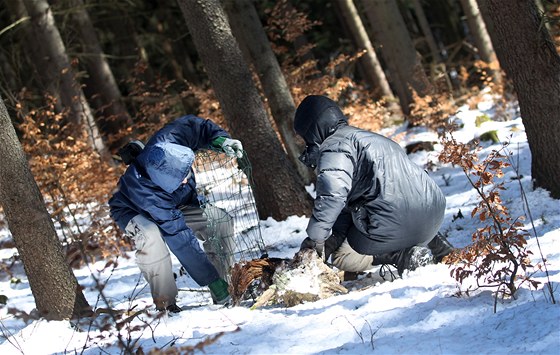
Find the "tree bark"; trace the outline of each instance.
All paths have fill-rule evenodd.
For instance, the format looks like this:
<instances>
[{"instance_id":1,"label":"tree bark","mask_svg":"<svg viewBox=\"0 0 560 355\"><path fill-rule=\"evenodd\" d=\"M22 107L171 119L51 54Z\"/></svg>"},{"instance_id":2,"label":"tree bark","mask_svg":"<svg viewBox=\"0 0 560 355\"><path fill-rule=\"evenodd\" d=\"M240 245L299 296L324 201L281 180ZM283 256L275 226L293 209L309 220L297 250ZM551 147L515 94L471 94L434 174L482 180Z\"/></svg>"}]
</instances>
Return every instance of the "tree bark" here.
<instances>
[{"instance_id":1,"label":"tree bark","mask_svg":"<svg viewBox=\"0 0 560 355\"><path fill-rule=\"evenodd\" d=\"M117 151L129 137L124 136L119 139L110 139L123 128L132 126L132 121L122 100L122 96L110 67L107 61L88 13L85 8L83 0L68 0L68 4L71 9L71 18L75 25L76 30L80 37L85 64L89 75L87 81L91 84L88 91L92 93L91 97L98 98L99 102L97 107L101 109L103 116L98 122L99 129L102 131L107 140L110 151Z\"/></svg>"},{"instance_id":2,"label":"tree bark","mask_svg":"<svg viewBox=\"0 0 560 355\"><path fill-rule=\"evenodd\" d=\"M432 54L432 62L436 63L440 63L442 61L439 49L437 45L430 27L420 0L412 0L412 3L416 17L425 40Z\"/></svg>"},{"instance_id":3,"label":"tree bark","mask_svg":"<svg viewBox=\"0 0 560 355\"><path fill-rule=\"evenodd\" d=\"M18 79L15 71L9 59L5 54L6 53L0 50L0 88L1 92L0 95L7 97L15 104L14 99L14 94L19 90Z\"/></svg>"},{"instance_id":4,"label":"tree bark","mask_svg":"<svg viewBox=\"0 0 560 355\"><path fill-rule=\"evenodd\" d=\"M429 87L429 81L422 67L419 54L416 51L399 10L397 2L393 0L380 0L372 1L362 0L364 3L365 11L374 32L374 37L376 41L381 47L381 53L389 70L389 79L399 99L403 113L410 114L410 106L413 102L413 97L412 90L416 91L419 96L423 96L428 93Z\"/></svg>"},{"instance_id":5,"label":"tree bark","mask_svg":"<svg viewBox=\"0 0 560 355\"><path fill-rule=\"evenodd\" d=\"M424 12L431 26L432 33L436 42L441 50L441 54L443 61L454 63L456 61L453 47L457 46L463 39L463 26L461 18L463 16L460 5L457 1L443 0L422 0L427 6L423 7Z\"/></svg>"},{"instance_id":6,"label":"tree bark","mask_svg":"<svg viewBox=\"0 0 560 355\"><path fill-rule=\"evenodd\" d=\"M314 178L312 171L299 162L298 158L304 148L293 129L293 121L296 109L293 99L277 59L271 48L268 38L259 18L256 10L251 0L226 0L224 4L231 28L248 62L252 63L256 71L281 138L290 160L306 184L311 183Z\"/></svg>"},{"instance_id":7,"label":"tree bark","mask_svg":"<svg viewBox=\"0 0 560 355\"><path fill-rule=\"evenodd\" d=\"M366 72L366 79L374 89L380 93L380 97L385 97L390 102L394 101L394 96L384 71L377 57L377 55L359 15L353 0L337 0L336 2L351 33L355 44L359 50L365 50L366 52L360 60L364 64L364 68Z\"/></svg>"},{"instance_id":8,"label":"tree bark","mask_svg":"<svg viewBox=\"0 0 560 355\"><path fill-rule=\"evenodd\" d=\"M22 1L4 1L14 22L21 21L21 41L27 55L29 55L31 67L35 74L36 85L48 93L57 98L55 108L59 112L63 111L57 85L56 74L49 69L45 60L48 56L42 43L35 43L34 37L32 30L28 13Z\"/></svg>"},{"instance_id":9,"label":"tree bark","mask_svg":"<svg viewBox=\"0 0 560 355\"><path fill-rule=\"evenodd\" d=\"M467 21L474 43L478 50L480 57L480 59L488 63L497 60L492 43L491 39L486 29L486 25L478 8L477 0L461 0L462 7L467 19Z\"/></svg>"},{"instance_id":10,"label":"tree bark","mask_svg":"<svg viewBox=\"0 0 560 355\"><path fill-rule=\"evenodd\" d=\"M103 27L110 37L112 41L105 41L103 45L107 53L110 53L109 62L113 72L116 78L127 78L139 60L147 61L146 49L143 46L134 22L130 17L135 15L128 10L130 4L116 1L111 3L111 7L96 8L96 11L89 14L95 24L99 24L98 26ZM128 90L122 82L118 82L118 84L126 88L120 91ZM133 117L135 113L129 111Z\"/></svg>"},{"instance_id":11,"label":"tree bark","mask_svg":"<svg viewBox=\"0 0 560 355\"><path fill-rule=\"evenodd\" d=\"M67 56L65 47L57 27L56 27L50 6L46 0L22 0L30 17L32 37L27 39L35 46L43 49L39 51L47 57L42 58L48 75L53 74L56 79L55 83L60 84L59 95L63 107L69 109L69 119L74 123L86 130L88 137L92 146L103 158L110 159L110 155L100 135L90 107L80 86L76 80L74 71Z\"/></svg>"},{"instance_id":12,"label":"tree bark","mask_svg":"<svg viewBox=\"0 0 560 355\"><path fill-rule=\"evenodd\" d=\"M542 23L542 18L534 1L520 0L510 0L506 2L498 0L487 0L480 3L493 22L497 41L494 46L498 58L506 74L512 81L518 97L521 116L525 127L532 158L532 176L535 186L548 190L553 198L560 199L560 181L558 173L560 168L560 59L550 35Z\"/></svg>"},{"instance_id":13,"label":"tree bark","mask_svg":"<svg viewBox=\"0 0 560 355\"><path fill-rule=\"evenodd\" d=\"M195 45L209 77L210 81L234 136L242 141L253 164L255 198L261 219L271 217L277 220L283 220L292 215L304 215L310 212L311 205L302 180L288 159L270 123L250 71L232 34L224 12L218 0L178 0Z\"/></svg>"},{"instance_id":14,"label":"tree bark","mask_svg":"<svg viewBox=\"0 0 560 355\"><path fill-rule=\"evenodd\" d=\"M84 312L90 310L90 306L85 298L77 281L66 261L52 221L45 207L43 199L29 168L24 154L3 102L0 97L0 158L2 162L0 166L0 199L6 216L10 231L23 262L24 267L37 308L41 315L51 320L61 320L79 316Z\"/></svg>"}]
</instances>

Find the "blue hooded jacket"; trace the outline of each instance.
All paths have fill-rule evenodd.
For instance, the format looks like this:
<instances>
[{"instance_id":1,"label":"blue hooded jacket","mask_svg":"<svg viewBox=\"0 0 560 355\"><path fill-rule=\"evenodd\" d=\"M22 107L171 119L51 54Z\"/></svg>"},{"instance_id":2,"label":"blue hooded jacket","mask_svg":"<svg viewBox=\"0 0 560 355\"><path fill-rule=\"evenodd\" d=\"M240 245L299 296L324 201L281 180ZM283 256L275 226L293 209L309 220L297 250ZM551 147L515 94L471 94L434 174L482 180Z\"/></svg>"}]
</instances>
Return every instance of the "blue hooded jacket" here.
<instances>
[{"instance_id":1,"label":"blue hooded jacket","mask_svg":"<svg viewBox=\"0 0 560 355\"><path fill-rule=\"evenodd\" d=\"M173 236L190 229L186 224L182 213L179 208L188 205L198 205L195 179L193 175L186 184L180 184L191 171L194 158L193 151L210 147L213 140L219 137L230 137L222 128L212 122L193 115L188 115L171 122L155 133L147 143L144 149L127 169L119 181L118 189L109 201L111 216L123 231L131 219L139 214L151 220L159 226L164 236Z\"/></svg>"}]
</instances>

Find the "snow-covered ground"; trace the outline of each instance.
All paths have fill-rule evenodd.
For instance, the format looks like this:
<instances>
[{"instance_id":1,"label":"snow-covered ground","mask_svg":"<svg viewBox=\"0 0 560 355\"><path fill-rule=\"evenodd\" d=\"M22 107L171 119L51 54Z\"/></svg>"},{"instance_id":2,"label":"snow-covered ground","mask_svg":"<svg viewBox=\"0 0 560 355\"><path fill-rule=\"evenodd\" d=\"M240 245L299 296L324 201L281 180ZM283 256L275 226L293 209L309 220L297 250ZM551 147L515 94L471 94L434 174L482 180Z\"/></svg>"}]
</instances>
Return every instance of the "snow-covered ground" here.
<instances>
[{"instance_id":1,"label":"snow-covered ground","mask_svg":"<svg viewBox=\"0 0 560 355\"><path fill-rule=\"evenodd\" d=\"M473 281L460 285L450 275L450 267L440 264L417 269L392 282L369 281L369 287L352 290L347 294L290 307L266 307L253 310L245 307L221 308L188 306L209 301L209 293L200 288L187 276L180 277L177 282L182 289L178 304L187 309L178 314L155 319L146 313L136 318L131 325L139 325L141 330L130 333L123 330L121 339L126 343L132 341L145 352L157 348L165 350L173 346L181 353L201 342L205 342L197 352L211 354L290 354L333 353L362 354L366 353L397 354L556 354L560 346L560 305L552 304L550 294L541 287L547 280L544 272L538 270L532 278L542 282L540 290L530 290L526 284L517 292L517 300L496 300L489 288L462 293ZM8 312L9 307L30 313L34 307L34 300L24 274L18 274L22 282L14 285L9 279L0 279L0 295L8 296L7 305L0 307L0 354L59 354L63 353L106 354L124 353L116 337L94 324L38 320L26 323ZM504 122L488 122L503 141L510 141L509 150L518 166L508 169L504 177L507 190L502 192L502 198L513 216L527 215L520 188L520 182L526 195L540 245L539 249L531 227L531 219L525 218L526 228L533 236L528 241L528 247L533 253L533 264L542 263L541 250L545 257L556 301L560 301L560 202L550 198L546 191L531 189L530 153L521 119L512 110L512 119ZM419 152L410 156L416 163L423 166L430 160L438 166L429 173L447 196L447 208L442 230L456 246L466 246L480 221L469 216L479 199L459 168L437 164L437 148L435 152ZM149 307L151 303L149 292L132 258L120 258L116 270L104 270L105 262L74 271L90 304L96 307L107 307L99 298L92 275L107 283L104 293L113 307L123 309L136 305L135 309ZM293 216L284 221L261 220L262 234L270 257L293 257L304 237L308 218ZM483 113L491 117L494 111L489 103L482 103L474 110L463 107L457 115L463 124L455 136L458 140L469 141L489 128L474 125L475 118ZM502 146L483 141L481 155ZM0 257L8 258L15 253L15 249L2 249ZM413 132L406 137L406 141L415 141ZM174 259L174 266L179 270L179 263ZM460 210L463 218L457 218Z\"/></svg>"}]
</instances>

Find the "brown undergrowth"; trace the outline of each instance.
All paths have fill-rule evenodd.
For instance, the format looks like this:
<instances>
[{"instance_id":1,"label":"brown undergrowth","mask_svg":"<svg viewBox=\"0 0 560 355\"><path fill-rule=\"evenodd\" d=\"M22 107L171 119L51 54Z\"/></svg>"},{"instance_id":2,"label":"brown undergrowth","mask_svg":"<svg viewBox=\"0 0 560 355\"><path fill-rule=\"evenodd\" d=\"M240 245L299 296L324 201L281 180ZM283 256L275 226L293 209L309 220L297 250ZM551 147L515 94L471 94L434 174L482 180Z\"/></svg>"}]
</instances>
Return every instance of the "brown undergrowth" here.
<instances>
[{"instance_id":1,"label":"brown undergrowth","mask_svg":"<svg viewBox=\"0 0 560 355\"><path fill-rule=\"evenodd\" d=\"M502 200L500 192L506 189L504 182L499 180L504 176L504 169L511 167L508 161L507 144L503 144L502 149L494 150L481 161L478 154L480 147L474 148L470 145L457 142L452 136L448 135L442 138L443 150L439 157L440 162L458 166L463 170L468 181L480 197L480 201L471 213L471 217L477 217L483 225L473 232L471 245L458 249L446 258L451 267L451 274L461 285L469 278L473 278L479 288L490 288L496 292L496 298L514 297L521 284L528 283L532 287L537 288L540 282L530 278L530 271L534 269L530 259L532 252L526 249L528 233L523 227L522 220L526 217L522 216L516 217L512 216Z\"/></svg>"},{"instance_id":2,"label":"brown undergrowth","mask_svg":"<svg viewBox=\"0 0 560 355\"><path fill-rule=\"evenodd\" d=\"M66 113L56 113L55 107L56 101L53 97L45 97L46 107L27 110L21 103L16 106L20 124L18 128L22 133L22 145L27 156L31 169L59 235L67 252L67 256L72 266L80 266L84 258L104 257L118 252L122 246L122 241L112 232L114 229L105 203L114 187L119 170L101 158L91 147L83 129L67 122Z\"/></svg>"}]
</instances>

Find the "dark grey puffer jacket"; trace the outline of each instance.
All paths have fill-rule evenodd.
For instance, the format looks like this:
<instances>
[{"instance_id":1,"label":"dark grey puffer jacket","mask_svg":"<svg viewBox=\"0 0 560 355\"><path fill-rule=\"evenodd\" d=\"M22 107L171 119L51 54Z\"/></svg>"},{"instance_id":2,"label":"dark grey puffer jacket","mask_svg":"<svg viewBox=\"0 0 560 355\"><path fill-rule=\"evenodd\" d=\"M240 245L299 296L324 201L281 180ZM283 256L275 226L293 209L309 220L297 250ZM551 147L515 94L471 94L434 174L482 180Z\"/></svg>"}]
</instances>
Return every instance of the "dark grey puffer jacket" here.
<instances>
[{"instance_id":1,"label":"dark grey puffer jacket","mask_svg":"<svg viewBox=\"0 0 560 355\"><path fill-rule=\"evenodd\" d=\"M317 165L316 197L312 216L307 229L308 236L315 241L323 241L327 239L333 225L343 210L351 213L354 225L354 232L346 236L353 249L362 254L371 255L394 251L395 244L402 248L429 242L438 231L442 222L445 208L445 197L435 182L419 167L410 160L403 149L395 142L381 135L354 127L348 125L346 118L335 102L323 96L308 96L297 109L294 125L296 132L302 136L308 146L319 145L319 154Z\"/></svg>"}]
</instances>

